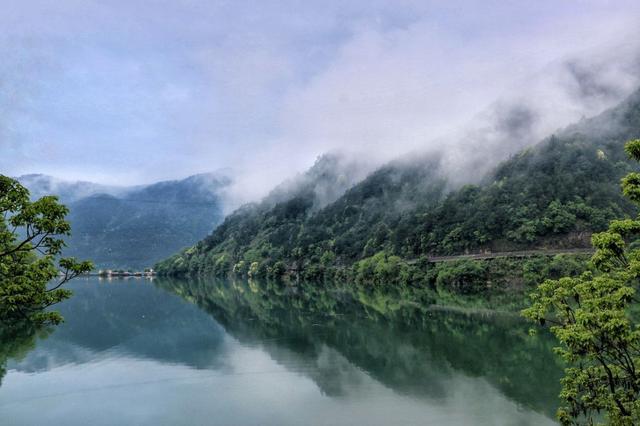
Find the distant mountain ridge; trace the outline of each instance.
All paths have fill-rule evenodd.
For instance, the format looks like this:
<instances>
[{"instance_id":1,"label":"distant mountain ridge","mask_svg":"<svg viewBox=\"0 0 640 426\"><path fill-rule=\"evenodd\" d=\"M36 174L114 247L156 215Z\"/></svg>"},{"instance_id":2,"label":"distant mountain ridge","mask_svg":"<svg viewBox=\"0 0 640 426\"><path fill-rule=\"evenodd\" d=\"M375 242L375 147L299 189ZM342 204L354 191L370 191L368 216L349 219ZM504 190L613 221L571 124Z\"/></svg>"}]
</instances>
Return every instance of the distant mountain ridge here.
<instances>
[{"instance_id":1,"label":"distant mountain ridge","mask_svg":"<svg viewBox=\"0 0 640 426\"><path fill-rule=\"evenodd\" d=\"M127 187L108 186L87 182L68 182L44 175L25 175L17 179L30 190L33 199L45 195L57 195L70 209L68 219L72 227L72 235L66 241L68 246L63 255L93 260L98 268L129 268L138 269L152 266L156 262L180 249L191 245L210 233L223 217L223 192L231 182L230 178L219 174L209 173L190 176L181 180L163 181L152 184Z\"/></svg>"},{"instance_id":2,"label":"distant mountain ridge","mask_svg":"<svg viewBox=\"0 0 640 426\"><path fill-rule=\"evenodd\" d=\"M16 178L19 182L29 189L32 198L36 199L46 195L56 195L64 203L72 202L82 198L100 193L115 195L122 193L133 188L129 187L110 185L104 185L86 181L68 181L43 174L27 174Z\"/></svg>"}]
</instances>

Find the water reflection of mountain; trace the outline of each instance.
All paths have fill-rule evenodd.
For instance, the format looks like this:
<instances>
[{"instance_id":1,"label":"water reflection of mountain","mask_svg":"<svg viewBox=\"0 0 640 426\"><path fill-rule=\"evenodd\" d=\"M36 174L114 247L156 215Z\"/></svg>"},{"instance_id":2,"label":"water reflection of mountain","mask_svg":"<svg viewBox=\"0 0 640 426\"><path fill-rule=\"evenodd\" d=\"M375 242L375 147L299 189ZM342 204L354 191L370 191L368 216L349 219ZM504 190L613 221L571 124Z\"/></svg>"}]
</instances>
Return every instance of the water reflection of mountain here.
<instances>
[{"instance_id":1,"label":"water reflection of mountain","mask_svg":"<svg viewBox=\"0 0 640 426\"><path fill-rule=\"evenodd\" d=\"M90 279L73 283L74 297L59 307L68 322L53 329L47 338L39 339L37 330L0 334L0 365L23 371L42 371L70 364L93 363L120 357L148 359L167 364L178 364L200 369L225 370L239 347L230 343L227 332L244 346L259 348L288 370L312 379L327 396L342 396L365 392L370 388L360 383L371 378L399 394L436 403L447 401L464 380L486 381L516 403L549 415L555 410L560 369L551 351L553 341L547 336L529 338L526 325L514 318L501 316L483 316L426 309L415 289L365 290L346 287L288 286L271 283L173 280L159 279L155 286L147 282L120 281L106 282Z\"/></svg>"},{"instance_id":2,"label":"water reflection of mountain","mask_svg":"<svg viewBox=\"0 0 640 426\"><path fill-rule=\"evenodd\" d=\"M236 338L245 344L259 344L283 365L295 365L291 358L302 357L305 365L316 365L305 371L328 395L341 395L351 379L348 368L340 368L347 361L397 392L420 398L441 399L449 392L448 382L456 373L485 379L514 401L537 411L552 415L557 405L561 368L552 352L553 340L546 334L532 339L528 334L528 326L515 317L491 316L445 311L432 311L408 301L417 299L415 294L408 296L401 290L395 293L348 288L322 288L310 285L285 286L272 283L191 281L160 279L157 285L170 290L195 303L209 313ZM344 358L345 362L336 362L335 357ZM326 357L333 357L333 362L327 362Z\"/></svg>"},{"instance_id":3,"label":"water reflection of mountain","mask_svg":"<svg viewBox=\"0 0 640 426\"><path fill-rule=\"evenodd\" d=\"M48 338L38 341L37 350L26 353L20 362L10 362L10 367L26 371L39 371L70 363L82 363L113 355L153 359L161 362L182 364L195 368L207 368L219 365L223 349L224 330L209 316L192 304L178 297L170 295L145 281L101 281L94 278L86 280L78 280L71 285L75 295L58 307L66 320L64 324L55 328ZM27 340L32 349L35 338L30 338L25 333L5 337L2 342L3 347Z\"/></svg>"}]
</instances>

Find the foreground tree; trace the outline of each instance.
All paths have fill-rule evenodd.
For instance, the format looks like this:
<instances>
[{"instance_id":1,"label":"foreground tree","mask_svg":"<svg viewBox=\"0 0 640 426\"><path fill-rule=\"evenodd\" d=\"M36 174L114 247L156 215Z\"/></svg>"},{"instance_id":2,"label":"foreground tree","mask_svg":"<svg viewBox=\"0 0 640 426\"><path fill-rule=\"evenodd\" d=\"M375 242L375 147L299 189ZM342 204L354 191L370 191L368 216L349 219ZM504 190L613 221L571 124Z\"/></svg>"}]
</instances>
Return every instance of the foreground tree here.
<instances>
[{"instance_id":1,"label":"foreground tree","mask_svg":"<svg viewBox=\"0 0 640 426\"><path fill-rule=\"evenodd\" d=\"M565 425L591 425L601 422L614 425L640 425L640 328L638 322L638 300L635 295L640 276L640 249L634 244L628 244L640 235L640 218L612 221L608 231L592 235L592 243L596 251L592 259L596 271L586 273L577 278L567 277L556 280L546 280L532 295L532 306L522 313L527 317L543 325L550 324L550 328L562 345L556 350L567 363L560 396L564 405L558 409L558 419ZM640 173L630 173L622 181L623 194L640 206ZM626 143L625 150L630 157L640 162L640 139Z\"/></svg>"},{"instance_id":2,"label":"foreground tree","mask_svg":"<svg viewBox=\"0 0 640 426\"><path fill-rule=\"evenodd\" d=\"M61 237L70 235L70 224L64 219L69 210L59 203L55 196L46 196L32 202L29 198L29 191L15 180L0 174L0 322L7 324L25 320L36 323L59 323L62 319L59 313L45 310L46 308L67 298L72 294L61 286L80 274L92 270L91 262L78 262L71 258L60 258L64 242Z\"/></svg>"}]
</instances>

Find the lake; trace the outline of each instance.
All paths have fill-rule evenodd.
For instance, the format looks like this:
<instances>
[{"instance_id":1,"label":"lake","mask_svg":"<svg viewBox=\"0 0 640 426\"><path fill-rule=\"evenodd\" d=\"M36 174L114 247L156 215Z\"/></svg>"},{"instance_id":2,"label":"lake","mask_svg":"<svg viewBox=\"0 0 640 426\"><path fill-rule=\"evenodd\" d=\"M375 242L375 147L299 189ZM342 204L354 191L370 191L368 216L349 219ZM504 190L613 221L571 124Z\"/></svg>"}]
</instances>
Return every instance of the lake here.
<instances>
[{"instance_id":1,"label":"lake","mask_svg":"<svg viewBox=\"0 0 640 426\"><path fill-rule=\"evenodd\" d=\"M75 296L56 307L67 321L47 332L3 338L0 359L5 369L0 388L0 423L8 425L475 425L553 425L562 368L551 350L555 342L548 335L528 336L528 325L515 316L428 309L404 300L400 290L365 289L218 280L105 280L81 277L70 284Z\"/></svg>"}]
</instances>

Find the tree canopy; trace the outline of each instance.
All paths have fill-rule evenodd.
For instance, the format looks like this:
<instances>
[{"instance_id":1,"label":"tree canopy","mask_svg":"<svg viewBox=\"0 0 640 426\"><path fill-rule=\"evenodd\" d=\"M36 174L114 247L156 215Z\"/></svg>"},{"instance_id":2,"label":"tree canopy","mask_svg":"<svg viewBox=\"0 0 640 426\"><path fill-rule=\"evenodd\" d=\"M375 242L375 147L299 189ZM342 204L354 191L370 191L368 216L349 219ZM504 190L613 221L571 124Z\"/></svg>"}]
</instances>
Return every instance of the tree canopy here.
<instances>
[{"instance_id":1,"label":"tree canopy","mask_svg":"<svg viewBox=\"0 0 640 426\"><path fill-rule=\"evenodd\" d=\"M592 424L604 418L610 425L632 425L640 423L640 326L637 313L638 301L636 296L640 275L640 250L631 243L640 233L640 217L633 219L615 220L611 222L607 231L592 235L592 245L597 249L592 261L597 271L585 273L578 277L566 277L556 280L548 280L541 284L532 296L533 305L524 311L525 316L543 325L551 323L551 330L562 344L556 349L568 365L562 383L561 397L564 403L558 410L558 417L562 424L569 425ZM633 202L640 205L640 174L633 172L622 179L623 193ZM627 142L625 150L632 159L640 162L640 139Z\"/></svg>"},{"instance_id":2,"label":"tree canopy","mask_svg":"<svg viewBox=\"0 0 640 426\"><path fill-rule=\"evenodd\" d=\"M64 219L69 210L53 196L45 196L35 201L30 200L28 190L15 180L0 174L0 320L4 323L27 320L38 323L59 323L62 319L58 312L46 311L48 307L70 297L70 291L62 287L67 282L80 274L92 269L92 263L88 261L79 262L72 258L61 257L64 244L63 236L70 236L70 224Z\"/></svg>"}]
</instances>

